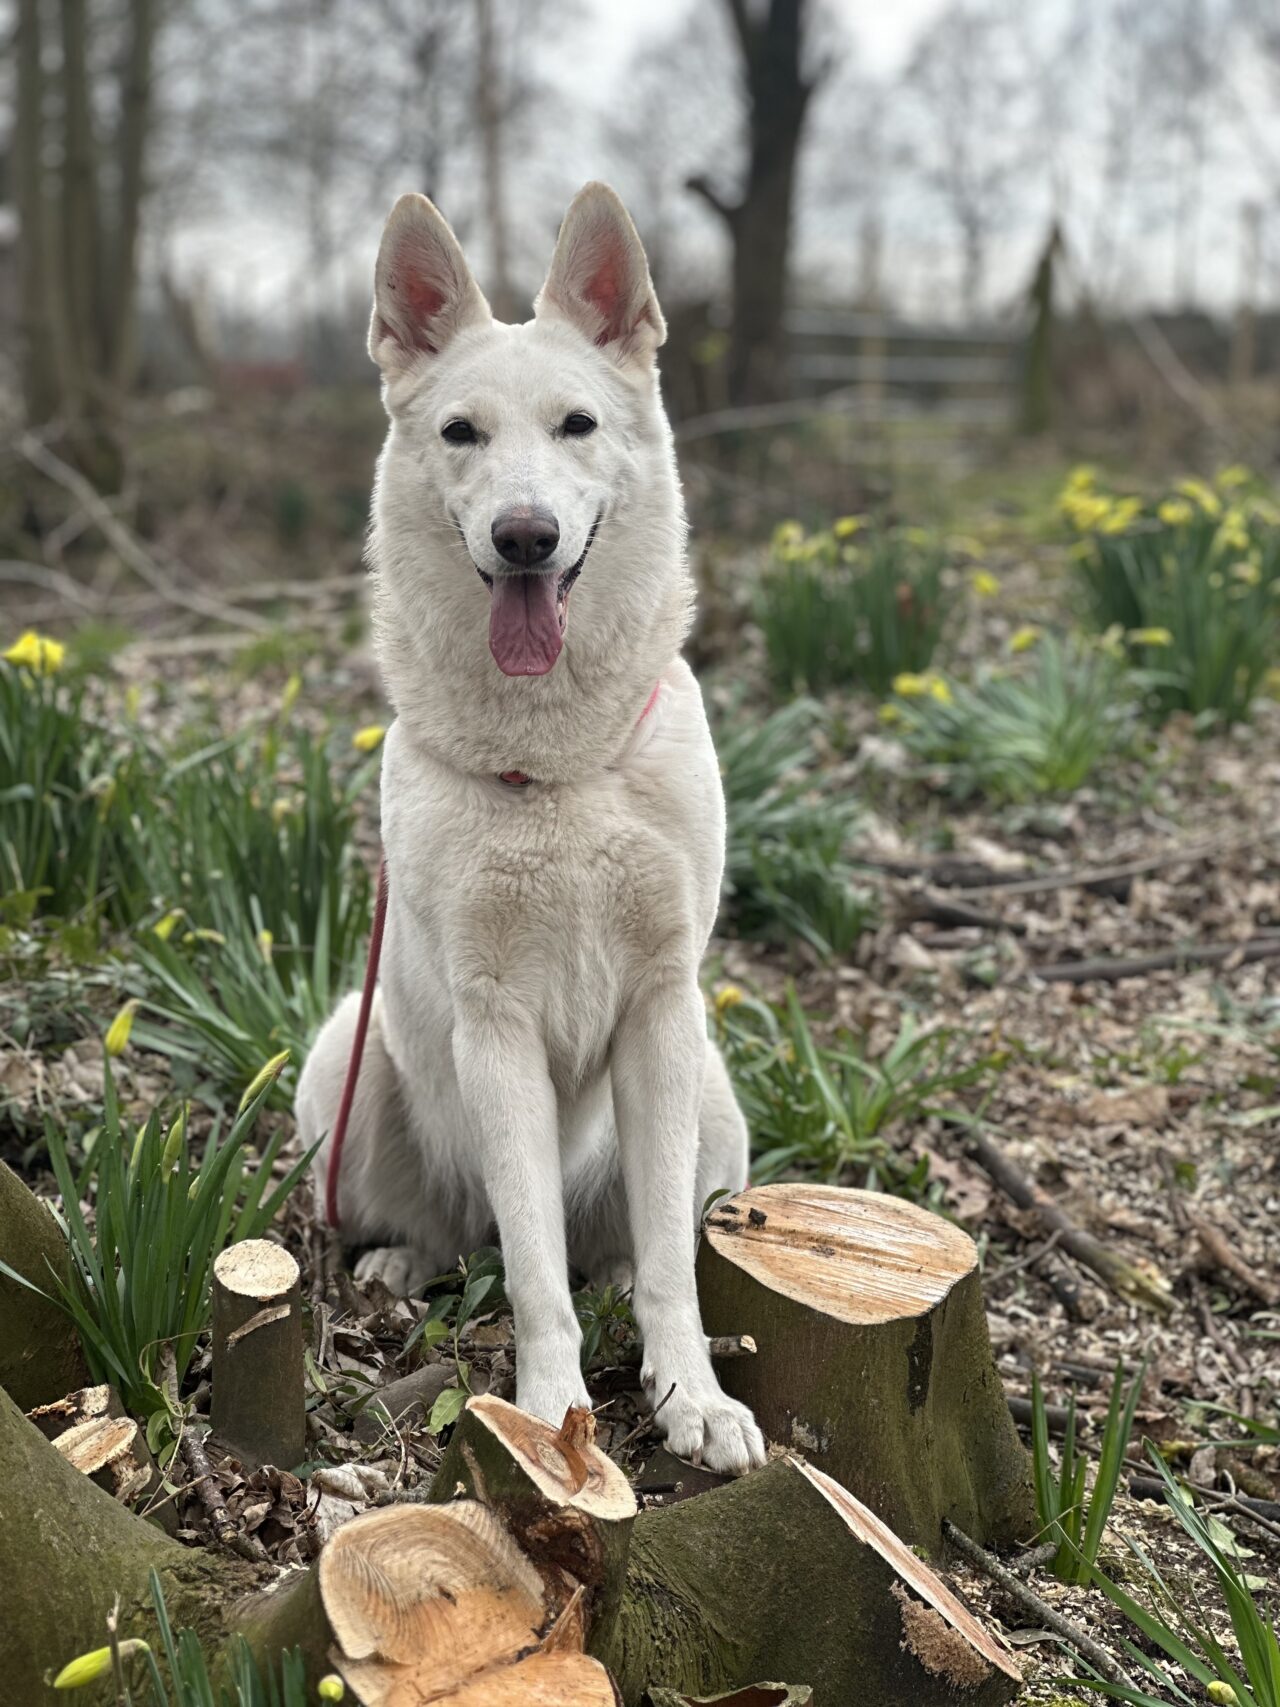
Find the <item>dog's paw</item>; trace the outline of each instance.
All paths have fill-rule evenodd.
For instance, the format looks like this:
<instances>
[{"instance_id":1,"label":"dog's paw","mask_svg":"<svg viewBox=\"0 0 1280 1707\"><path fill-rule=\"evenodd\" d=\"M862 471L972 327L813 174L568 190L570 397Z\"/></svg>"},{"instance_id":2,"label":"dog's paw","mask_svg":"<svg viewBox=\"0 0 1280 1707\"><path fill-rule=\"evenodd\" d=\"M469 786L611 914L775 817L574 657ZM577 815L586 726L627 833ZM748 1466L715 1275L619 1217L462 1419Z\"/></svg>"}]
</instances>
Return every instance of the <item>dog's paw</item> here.
<instances>
[{"instance_id":1,"label":"dog's paw","mask_svg":"<svg viewBox=\"0 0 1280 1707\"><path fill-rule=\"evenodd\" d=\"M722 1473L741 1475L766 1463L765 1440L749 1409L717 1389L700 1395L681 1394L678 1385L656 1414L658 1428L665 1434L669 1450L677 1457Z\"/></svg>"},{"instance_id":2,"label":"dog's paw","mask_svg":"<svg viewBox=\"0 0 1280 1707\"><path fill-rule=\"evenodd\" d=\"M438 1271L428 1254L408 1245L375 1248L364 1252L357 1261L354 1273L357 1281L378 1280L397 1296L410 1296L424 1286Z\"/></svg>"},{"instance_id":3,"label":"dog's paw","mask_svg":"<svg viewBox=\"0 0 1280 1707\"><path fill-rule=\"evenodd\" d=\"M560 1378L536 1373L526 1376L521 1375L519 1367L519 1349L517 1344L517 1404L519 1408L558 1427L563 1421L566 1410L572 1407L590 1408L591 1402L580 1374L575 1379L567 1374Z\"/></svg>"}]
</instances>

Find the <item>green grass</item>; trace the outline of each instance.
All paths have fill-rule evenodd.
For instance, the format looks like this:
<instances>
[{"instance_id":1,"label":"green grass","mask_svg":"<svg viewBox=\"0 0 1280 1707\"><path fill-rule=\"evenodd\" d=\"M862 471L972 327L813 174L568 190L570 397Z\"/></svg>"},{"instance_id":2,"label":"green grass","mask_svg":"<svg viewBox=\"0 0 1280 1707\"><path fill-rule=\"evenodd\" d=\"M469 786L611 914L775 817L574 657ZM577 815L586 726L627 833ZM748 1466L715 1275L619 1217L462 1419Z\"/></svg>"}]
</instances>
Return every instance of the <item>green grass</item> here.
<instances>
[{"instance_id":1,"label":"green grass","mask_svg":"<svg viewBox=\"0 0 1280 1707\"><path fill-rule=\"evenodd\" d=\"M861 688L882 695L899 672L924 669L931 661L951 604L943 579L945 559L941 545L918 529L864 527L854 518L844 518L827 531L805 537L798 524L784 524L775 537L773 560L761 576L754 613L763 634L770 679L779 694Z\"/></svg>"},{"instance_id":2,"label":"green grass","mask_svg":"<svg viewBox=\"0 0 1280 1707\"><path fill-rule=\"evenodd\" d=\"M842 1033L829 1045L817 1041L793 989L780 1009L733 988L715 1002L715 1031L752 1137L752 1180L761 1184L785 1174L808 1173L827 1181L893 1189L920 1187L924 1178L911 1161L898 1157L885 1141L890 1130L947 1110L946 1097L984 1079L989 1063L962 1060L959 1037L942 1027L920 1031L910 1017L904 1018L897 1037L882 1054L871 1057L853 1035Z\"/></svg>"},{"instance_id":3,"label":"green grass","mask_svg":"<svg viewBox=\"0 0 1280 1707\"><path fill-rule=\"evenodd\" d=\"M1053 1564L1054 1572L1063 1583L1088 1584L1092 1579L1106 1525L1113 1505L1145 1373L1145 1364L1136 1373L1125 1395L1120 1365L1115 1370L1093 1489L1086 1495L1087 1454L1077 1448L1075 1392L1069 1394L1065 1434L1056 1475L1051 1462L1046 1407L1037 1374L1032 1376L1032 1454L1035 1494L1042 1539L1059 1541Z\"/></svg>"},{"instance_id":4,"label":"green grass","mask_svg":"<svg viewBox=\"0 0 1280 1707\"><path fill-rule=\"evenodd\" d=\"M852 799L824 794L818 784L814 739L822 716L814 702L799 699L759 722L734 716L719 734L718 748L726 798L728 833L725 876L727 914L741 934L775 939L799 936L823 959L843 958L875 919L875 899L859 881L847 851L859 810Z\"/></svg>"},{"instance_id":5,"label":"green grass","mask_svg":"<svg viewBox=\"0 0 1280 1707\"><path fill-rule=\"evenodd\" d=\"M1069 488L1063 499L1064 510L1083 536L1075 550L1078 578L1090 619L1099 632L1113 634L1137 670L1151 709L1160 720L1181 710L1209 725L1243 721L1280 651L1280 512L1258 496L1232 500L1193 480L1157 504L1108 497L1089 486Z\"/></svg>"},{"instance_id":6,"label":"green grass","mask_svg":"<svg viewBox=\"0 0 1280 1707\"><path fill-rule=\"evenodd\" d=\"M38 913L68 917L101 907L115 923L125 923L145 902L145 879L138 863L130 814L141 793L136 743L108 731L82 677L39 673L0 660L0 907L0 920L18 924Z\"/></svg>"},{"instance_id":7,"label":"green grass","mask_svg":"<svg viewBox=\"0 0 1280 1707\"><path fill-rule=\"evenodd\" d=\"M64 1138L51 1121L45 1131L60 1196L71 1261L69 1282L52 1281L48 1295L75 1323L93 1379L115 1386L130 1413L149 1419L148 1435L154 1450L160 1430L172 1422L172 1397L161 1386L159 1363L162 1347L170 1347L179 1384L209 1316L213 1260L228 1244L262 1235L307 1167L310 1157L302 1157L277 1184L270 1181L285 1133L276 1129L251 1167L247 1155L258 1115L282 1062L273 1062L259 1074L224 1138L213 1132L197 1165L188 1148L185 1109L167 1127L156 1109L139 1130L123 1119L108 1069L102 1121L78 1176L73 1170ZM0 1262L9 1279L37 1288ZM80 1208L87 1197L90 1215Z\"/></svg>"},{"instance_id":8,"label":"green grass","mask_svg":"<svg viewBox=\"0 0 1280 1707\"><path fill-rule=\"evenodd\" d=\"M1146 1549L1128 1535L1125 1541L1146 1590L1146 1605L1100 1570L1092 1571L1092 1580L1131 1623L1136 1639L1121 1642L1127 1657L1147 1682L1134 1690L1093 1677L1074 1679L1077 1684L1138 1707L1164 1707L1171 1701L1190 1707L1204 1699L1244 1707L1280 1707L1280 1645L1274 1613L1260 1603L1256 1592L1267 1584L1247 1574L1237 1542L1215 1517L1198 1511L1149 1442L1148 1455L1165 1485L1166 1499L1177 1522L1210 1568L1232 1628L1234 1653L1215 1634L1212 1621L1195 1592L1169 1583ZM1201 1687L1193 1694L1169 1666Z\"/></svg>"},{"instance_id":9,"label":"green grass","mask_svg":"<svg viewBox=\"0 0 1280 1707\"><path fill-rule=\"evenodd\" d=\"M1108 653L1075 640L1044 636L1009 666L985 670L971 685L932 675L897 682L900 690L884 709L887 722L915 758L941 770L951 791L959 798L979 796L998 804L1020 803L1072 793L1091 780L1107 761L1130 751L1134 742L1136 709L1120 664Z\"/></svg>"}]
</instances>

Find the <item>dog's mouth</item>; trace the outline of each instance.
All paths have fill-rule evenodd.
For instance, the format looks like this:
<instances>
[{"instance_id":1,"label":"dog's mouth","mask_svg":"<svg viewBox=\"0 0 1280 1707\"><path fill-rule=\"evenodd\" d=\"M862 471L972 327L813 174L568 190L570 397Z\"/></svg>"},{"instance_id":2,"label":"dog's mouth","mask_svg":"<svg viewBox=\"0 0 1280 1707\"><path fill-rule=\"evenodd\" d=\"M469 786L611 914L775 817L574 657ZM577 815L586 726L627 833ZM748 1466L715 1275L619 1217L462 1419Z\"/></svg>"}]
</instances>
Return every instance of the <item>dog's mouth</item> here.
<instances>
[{"instance_id":1,"label":"dog's mouth","mask_svg":"<svg viewBox=\"0 0 1280 1707\"><path fill-rule=\"evenodd\" d=\"M502 672L509 676L539 676L550 672L562 650L567 623L569 596L590 551L600 520L599 514L589 530L580 559L561 573L541 570L504 572L494 576L476 567L491 594L489 645L491 653Z\"/></svg>"}]
</instances>

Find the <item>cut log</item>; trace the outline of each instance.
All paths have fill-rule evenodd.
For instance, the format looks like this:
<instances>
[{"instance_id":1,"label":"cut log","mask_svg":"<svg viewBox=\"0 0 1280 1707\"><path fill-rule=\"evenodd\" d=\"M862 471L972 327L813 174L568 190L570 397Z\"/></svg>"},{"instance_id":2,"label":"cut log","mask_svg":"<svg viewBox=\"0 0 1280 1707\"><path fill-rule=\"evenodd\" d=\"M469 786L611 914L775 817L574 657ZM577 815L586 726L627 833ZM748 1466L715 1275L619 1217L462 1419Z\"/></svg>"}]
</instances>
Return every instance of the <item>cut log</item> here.
<instances>
[{"instance_id":1,"label":"cut log","mask_svg":"<svg viewBox=\"0 0 1280 1707\"><path fill-rule=\"evenodd\" d=\"M78 1424L94 1420L125 1417L124 1407L114 1389L105 1383L80 1389L52 1402L28 1411L28 1419L52 1442Z\"/></svg>"},{"instance_id":2,"label":"cut log","mask_svg":"<svg viewBox=\"0 0 1280 1707\"><path fill-rule=\"evenodd\" d=\"M160 1493L163 1480L140 1427L132 1418L100 1415L77 1422L52 1440L56 1450L70 1464L124 1505L142 1509ZM158 1519L171 1534L177 1531L177 1516L171 1501L159 1508Z\"/></svg>"},{"instance_id":3,"label":"cut log","mask_svg":"<svg viewBox=\"0 0 1280 1707\"><path fill-rule=\"evenodd\" d=\"M440 1506L404 1505L367 1513L339 1529L321 1556L318 1571L321 1599L335 1639L330 1658L364 1707L410 1707L424 1701L458 1707L615 1707L615 1692L604 1668L581 1652L582 1630L570 1600L567 1617L558 1622L541 1574L517 1546L494 1511L471 1499Z\"/></svg>"},{"instance_id":4,"label":"cut log","mask_svg":"<svg viewBox=\"0 0 1280 1707\"><path fill-rule=\"evenodd\" d=\"M294 1258L272 1241L257 1239L231 1245L218 1256L213 1267L213 1367L211 1421L214 1436L251 1469L268 1464L288 1470L307 1456L303 1343L299 1268Z\"/></svg>"},{"instance_id":5,"label":"cut log","mask_svg":"<svg viewBox=\"0 0 1280 1707\"><path fill-rule=\"evenodd\" d=\"M987 1544L1008 1544L1032 1535L1036 1526L1030 1460L1019 1440L991 1354L975 1246L969 1236L939 1216L890 1195L805 1184L758 1186L719 1204L706 1223L698 1260L699 1289L706 1332L746 1331L758 1342L758 1355L725 1363L719 1373L727 1391L750 1406L770 1439L798 1450L844 1485L906 1541L939 1553L944 1516Z\"/></svg>"},{"instance_id":6,"label":"cut log","mask_svg":"<svg viewBox=\"0 0 1280 1707\"><path fill-rule=\"evenodd\" d=\"M0 1272L0 1385L24 1412L87 1385L89 1373L73 1321L45 1295L55 1292L55 1275L65 1282L69 1274L69 1258L65 1238L52 1213L8 1166L0 1161L0 1259L30 1284L26 1286Z\"/></svg>"},{"instance_id":7,"label":"cut log","mask_svg":"<svg viewBox=\"0 0 1280 1707\"><path fill-rule=\"evenodd\" d=\"M917 1556L872 1513L820 1471L789 1456L705 1495L640 1515L634 1524L624 1597L615 1624L588 1644L614 1674L628 1707L657 1686L694 1698L748 1687L753 1679L803 1677L812 1689L814 1707L846 1707L852 1702L912 1703L912 1707L995 1707L1013 1697L1021 1678L1008 1653Z\"/></svg>"},{"instance_id":8,"label":"cut log","mask_svg":"<svg viewBox=\"0 0 1280 1707\"><path fill-rule=\"evenodd\" d=\"M433 1484L432 1498L444 1501L462 1492L498 1513L508 1532L542 1573L551 1602L558 1612L579 1589L583 1592L582 1617L587 1630L613 1621L622 1589L631 1528L637 1512L636 1501L624 1472L594 1444L594 1420L589 1411L571 1408L559 1430L495 1396L470 1398Z\"/></svg>"},{"instance_id":9,"label":"cut log","mask_svg":"<svg viewBox=\"0 0 1280 1707\"><path fill-rule=\"evenodd\" d=\"M774 1683L761 1683L725 1694L696 1697L661 1688L646 1692L642 1707L811 1707L813 1692L809 1687Z\"/></svg>"}]
</instances>

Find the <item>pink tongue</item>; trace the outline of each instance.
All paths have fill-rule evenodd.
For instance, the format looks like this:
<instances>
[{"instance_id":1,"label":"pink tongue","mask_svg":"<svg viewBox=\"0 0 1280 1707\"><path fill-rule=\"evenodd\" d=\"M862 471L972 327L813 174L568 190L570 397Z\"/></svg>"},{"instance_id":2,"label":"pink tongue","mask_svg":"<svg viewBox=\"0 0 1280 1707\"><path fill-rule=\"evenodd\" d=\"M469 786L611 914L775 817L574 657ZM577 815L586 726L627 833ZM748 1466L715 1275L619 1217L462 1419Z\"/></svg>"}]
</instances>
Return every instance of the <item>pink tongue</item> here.
<instances>
[{"instance_id":1,"label":"pink tongue","mask_svg":"<svg viewBox=\"0 0 1280 1707\"><path fill-rule=\"evenodd\" d=\"M544 675L553 667L564 645L556 603L556 577L549 573L525 574L497 574L492 588L489 635L489 648L500 669L508 676Z\"/></svg>"}]
</instances>

